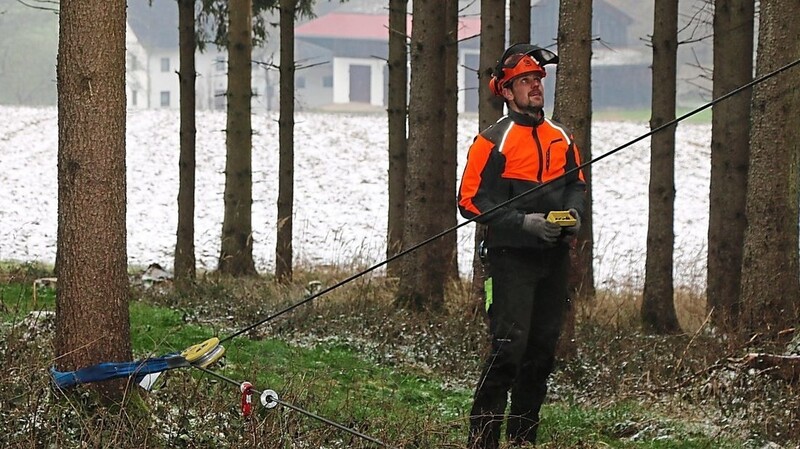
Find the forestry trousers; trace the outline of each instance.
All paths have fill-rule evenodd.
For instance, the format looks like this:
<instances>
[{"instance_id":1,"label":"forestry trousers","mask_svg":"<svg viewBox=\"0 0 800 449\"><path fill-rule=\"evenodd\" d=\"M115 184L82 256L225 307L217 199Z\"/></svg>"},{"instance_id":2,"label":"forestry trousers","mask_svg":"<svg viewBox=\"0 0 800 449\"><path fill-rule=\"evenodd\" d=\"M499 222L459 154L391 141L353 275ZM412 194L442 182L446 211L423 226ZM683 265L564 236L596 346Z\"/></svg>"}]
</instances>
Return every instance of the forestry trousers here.
<instances>
[{"instance_id":1,"label":"forestry trousers","mask_svg":"<svg viewBox=\"0 0 800 449\"><path fill-rule=\"evenodd\" d=\"M489 310L491 341L491 352L486 361L475 393L470 418L470 433L468 443L469 449L496 449L499 445L501 426L506 410L508 392L511 391L511 403L506 429L508 441L519 444L527 442L535 443L539 420L539 412L547 391L547 379L553 369L555 348L559 337L568 300L567 275L569 264L569 249L565 244L549 249L492 248L488 250L489 273L492 278L493 300Z\"/></svg>"}]
</instances>

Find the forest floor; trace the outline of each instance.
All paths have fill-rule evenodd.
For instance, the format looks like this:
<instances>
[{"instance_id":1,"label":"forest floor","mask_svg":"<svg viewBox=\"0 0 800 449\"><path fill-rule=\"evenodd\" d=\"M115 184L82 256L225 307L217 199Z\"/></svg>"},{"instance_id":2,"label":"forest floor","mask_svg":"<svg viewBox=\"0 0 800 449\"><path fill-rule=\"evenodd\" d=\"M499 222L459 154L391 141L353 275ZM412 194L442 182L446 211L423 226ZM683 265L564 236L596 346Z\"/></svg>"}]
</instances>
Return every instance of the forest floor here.
<instances>
[{"instance_id":1,"label":"forest floor","mask_svg":"<svg viewBox=\"0 0 800 449\"><path fill-rule=\"evenodd\" d=\"M592 302L577 303L576 352L558 361L543 414L539 448L800 448L800 386L744 364L746 353L785 353L786 335L758 335L741 344L716 334L707 321L702 297L688 289L677 294L675 305L686 333L667 337L643 334L638 318L639 293L600 292ZM465 283L450 286L443 313L416 314L397 309L392 302L393 282L381 277L363 277L227 342L226 358L212 368L235 380L250 380L257 389L274 389L284 401L350 427L396 448L463 448L471 395L486 348L486 326L480 308L469 302ZM377 446L287 408L265 409L257 403L250 421L240 418L238 389L196 370L172 370L162 377L156 390L127 395L122 407L97 405L89 389L81 387L66 393L51 387L47 370L53 365L54 291L39 288L34 306L32 295L33 281L53 274L33 265L0 268L0 446L17 448L60 447L192 447L363 448ZM266 276L245 280L232 280L204 274L192 289L178 293L168 282L146 288L132 275L131 332L135 358L176 351L214 335L227 336L307 297L309 288L332 285L350 273L319 269L295 273L295 283L279 287Z\"/></svg>"}]
</instances>

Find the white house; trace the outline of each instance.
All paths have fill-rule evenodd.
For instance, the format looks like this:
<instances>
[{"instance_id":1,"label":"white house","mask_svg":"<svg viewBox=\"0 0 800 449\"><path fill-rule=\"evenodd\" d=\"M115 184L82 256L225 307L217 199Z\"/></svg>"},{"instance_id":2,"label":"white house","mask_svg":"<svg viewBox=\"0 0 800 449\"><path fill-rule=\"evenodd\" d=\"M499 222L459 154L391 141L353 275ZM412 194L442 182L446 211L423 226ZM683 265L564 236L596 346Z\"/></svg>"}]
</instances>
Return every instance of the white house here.
<instances>
[{"instance_id":1,"label":"white house","mask_svg":"<svg viewBox=\"0 0 800 449\"><path fill-rule=\"evenodd\" d=\"M173 0L152 0L152 6L149 0L128 0L128 11L127 72L128 106L132 108L179 108L179 81L177 73L179 69L178 18L177 2ZM196 109L201 110L225 110L227 52L208 44L203 52L197 51L195 55L195 69L197 73L196 90ZM252 106L254 111L268 109L268 86L272 85L271 77L276 78L277 74L268 71L260 65L254 63L252 77L254 97ZM270 52L264 48L256 48L254 52L254 59L262 58Z\"/></svg>"},{"instance_id":2,"label":"white house","mask_svg":"<svg viewBox=\"0 0 800 449\"><path fill-rule=\"evenodd\" d=\"M297 109L385 109L388 102L388 14L385 3L375 0L351 0L344 3L332 2L318 6L319 16L295 27L295 101ZM128 0L128 106L134 108L179 108L178 51L178 12L176 0L144 0ZM615 48L613 52L596 49L592 64L593 103L595 107L635 107L649 104L650 62L638 52L631 52L637 57L624 60L609 57L626 51L629 17L603 0L594 0L596 9L592 30ZM476 112L478 108L478 83L480 18L477 13L465 11L459 19L458 112ZM205 51L196 53L196 106L198 110L225 110L227 60L226 52L208 44ZM278 72L273 65L255 63L252 68L253 112L278 109ZM546 45L555 41L558 7L558 0L539 0L533 5L531 42ZM268 39L268 46L253 49L253 60L267 62L278 58L277 30ZM551 104L554 90L554 77L548 77L546 93ZM475 0L461 0L462 8L476 8ZM410 34L413 22L409 14L407 30Z\"/></svg>"}]
</instances>

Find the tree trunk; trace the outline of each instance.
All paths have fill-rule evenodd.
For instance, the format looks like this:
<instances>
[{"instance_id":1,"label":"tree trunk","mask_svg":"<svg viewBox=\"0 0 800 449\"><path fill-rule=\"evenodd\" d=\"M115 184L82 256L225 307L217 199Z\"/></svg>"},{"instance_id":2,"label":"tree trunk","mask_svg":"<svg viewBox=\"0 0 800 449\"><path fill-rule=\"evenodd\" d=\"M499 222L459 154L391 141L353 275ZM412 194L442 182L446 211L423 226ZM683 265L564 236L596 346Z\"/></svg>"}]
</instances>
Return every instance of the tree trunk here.
<instances>
[{"instance_id":1,"label":"tree trunk","mask_svg":"<svg viewBox=\"0 0 800 449\"><path fill-rule=\"evenodd\" d=\"M276 265L275 272L276 279L280 282L288 282L292 280L293 248L292 244L293 232L293 193L294 171L294 152L293 148L295 67L294 60L294 31L296 0L280 0L280 82L279 153L279 187L277 205Z\"/></svg>"},{"instance_id":2,"label":"tree trunk","mask_svg":"<svg viewBox=\"0 0 800 449\"><path fill-rule=\"evenodd\" d=\"M454 193L457 188L457 153L458 99L458 0L445 0L443 9L445 15L446 37L444 65L444 106L442 164L445 188L439 192L442 197L443 209L440 213L442 229L451 229L457 225L457 213L456 202ZM443 250L442 255L446 270L447 280L456 281L459 275L458 268L457 235L455 231L443 236Z\"/></svg>"},{"instance_id":3,"label":"tree trunk","mask_svg":"<svg viewBox=\"0 0 800 449\"><path fill-rule=\"evenodd\" d=\"M505 33L505 0L481 0L481 26L479 83L479 131L483 130L498 120L503 114L504 102L498 97L494 96L488 86L492 71L504 51ZM483 266L478 254L478 249L485 236L486 230L485 226L475 223L473 262L472 263L473 272L471 290L476 311L481 312L484 307L485 294L484 290L485 274Z\"/></svg>"},{"instance_id":4,"label":"tree trunk","mask_svg":"<svg viewBox=\"0 0 800 449\"><path fill-rule=\"evenodd\" d=\"M389 0L389 54L388 61L389 79L388 108L389 150L388 195L387 259L393 257L403 249L402 239L404 224L406 164L407 150L407 108L408 84L407 17L407 0ZM391 261L387 266L387 277L399 277L402 261Z\"/></svg>"},{"instance_id":5,"label":"tree trunk","mask_svg":"<svg viewBox=\"0 0 800 449\"><path fill-rule=\"evenodd\" d=\"M252 275L256 274L252 253L253 247L251 214L252 204L252 141L251 110L252 0L231 0L229 4L228 65L226 144L226 158L224 202L225 206L222 235L221 250L218 267L220 272L237 276Z\"/></svg>"},{"instance_id":6,"label":"tree trunk","mask_svg":"<svg viewBox=\"0 0 800 449\"><path fill-rule=\"evenodd\" d=\"M739 328L746 332L762 332L789 327L789 323L796 324L798 319L800 295L798 264L798 200L800 143L800 91L797 87L797 74L795 70L755 85L753 93L750 159L746 201L746 215L748 224L745 233L742 271L741 318ZM795 0L761 0L760 7L758 53L756 65L759 76L774 70L792 61L800 55L800 29L796 22L800 14L800 4Z\"/></svg>"},{"instance_id":7,"label":"tree trunk","mask_svg":"<svg viewBox=\"0 0 800 449\"><path fill-rule=\"evenodd\" d=\"M561 61L558 65L553 118L572 130L574 139L580 152L581 162L591 160L591 71L592 39L591 35L592 9L591 0L561 0L559 11L558 49ZM587 197L585 210L581 220L581 228L577 237L575 249L571 253L571 262L570 291L573 301L594 297L592 212L591 181L591 166L587 166L582 169L587 185ZM577 349L574 342L575 334L575 307L573 303L569 309L560 343L559 354L563 357L573 356Z\"/></svg>"},{"instance_id":8,"label":"tree trunk","mask_svg":"<svg viewBox=\"0 0 800 449\"><path fill-rule=\"evenodd\" d=\"M712 110L711 169L708 239L707 304L709 312L713 310L712 321L719 328L730 331L737 325L739 312L739 296L741 288L741 269L745 223L745 204L749 149L751 91L749 90L717 104ZM752 58L740 56L753 54L754 0L716 0L714 10L714 53L713 98L717 98L752 80Z\"/></svg>"},{"instance_id":9,"label":"tree trunk","mask_svg":"<svg viewBox=\"0 0 800 449\"><path fill-rule=\"evenodd\" d=\"M531 0L509 0L509 43L513 45L517 43L526 43L530 42L531 36Z\"/></svg>"},{"instance_id":10,"label":"tree trunk","mask_svg":"<svg viewBox=\"0 0 800 449\"><path fill-rule=\"evenodd\" d=\"M674 180L675 125L654 134L651 138L651 156L649 198L649 215L647 239L646 270L644 292L641 314L645 329L652 332L666 334L680 331L673 300L673 256L674 234L673 230L675 189ZM654 31L652 39L653 56L652 113L650 128L654 129L675 119L678 0L655 0Z\"/></svg>"},{"instance_id":11,"label":"tree trunk","mask_svg":"<svg viewBox=\"0 0 800 449\"><path fill-rule=\"evenodd\" d=\"M174 260L174 278L177 286L182 289L195 278L196 272L194 237L194 217L195 167L196 132L195 117L195 81L197 76L195 66L195 50L196 46L194 18L195 0L178 0L179 18L179 34L180 68L179 74L180 90L180 143L177 239Z\"/></svg>"},{"instance_id":12,"label":"tree trunk","mask_svg":"<svg viewBox=\"0 0 800 449\"><path fill-rule=\"evenodd\" d=\"M406 188L406 204L403 242L409 246L418 243L442 231L441 211L447 209L442 200L442 193L446 188L441 166L443 142L441 120L444 115L444 102L435 100L442 97L442 84L445 74L442 62L446 49L445 21L439 0L416 0L413 5L413 23L411 41L411 78L409 112L409 131ZM445 275L446 269L441 257L443 246L441 237L405 256L397 298L398 305L412 310L439 309L443 308Z\"/></svg>"},{"instance_id":13,"label":"tree trunk","mask_svg":"<svg viewBox=\"0 0 800 449\"><path fill-rule=\"evenodd\" d=\"M58 220L56 266L57 284L55 352L58 370L71 370L102 362L131 360L126 241L126 181L125 148L126 107L125 94L125 51L126 5L122 0L62 1L60 5L57 69L59 143L58 148ZM123 396L126 379L97 384L96 388L103 397L119 401Z\"/></svg>"}]
</instances>

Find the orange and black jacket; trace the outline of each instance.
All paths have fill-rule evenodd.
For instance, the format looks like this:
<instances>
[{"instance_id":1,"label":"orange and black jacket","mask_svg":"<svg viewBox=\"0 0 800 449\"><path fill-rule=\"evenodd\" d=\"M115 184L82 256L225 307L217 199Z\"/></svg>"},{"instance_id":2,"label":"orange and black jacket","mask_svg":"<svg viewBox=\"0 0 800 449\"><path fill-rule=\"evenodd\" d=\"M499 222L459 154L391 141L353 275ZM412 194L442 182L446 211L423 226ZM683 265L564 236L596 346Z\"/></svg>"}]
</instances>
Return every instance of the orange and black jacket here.
<instances>
[{"instance_id":1,"label":"orange and black jacket","mask_svg":"<svg viewBox=\"0 0 800 449\"><path fill-rule=\"evenodd\" d=\"M570 134L563 126L542 116L538 119L512 111L478 135L470 148L458 195L459 210L465 218L479 217L475 221L488 225L488 232L484 243L486 247L525 247L540 248L551 246L521 229L525 213L548 213L552 210L567 210L573 208L582 216L584 211L586 185L582 171L576 170L564 177L564 174L580 165L579 151ZM485 215L481 215L502 203L543 184L547 185Z\"/></svg>"}]
</instances>

